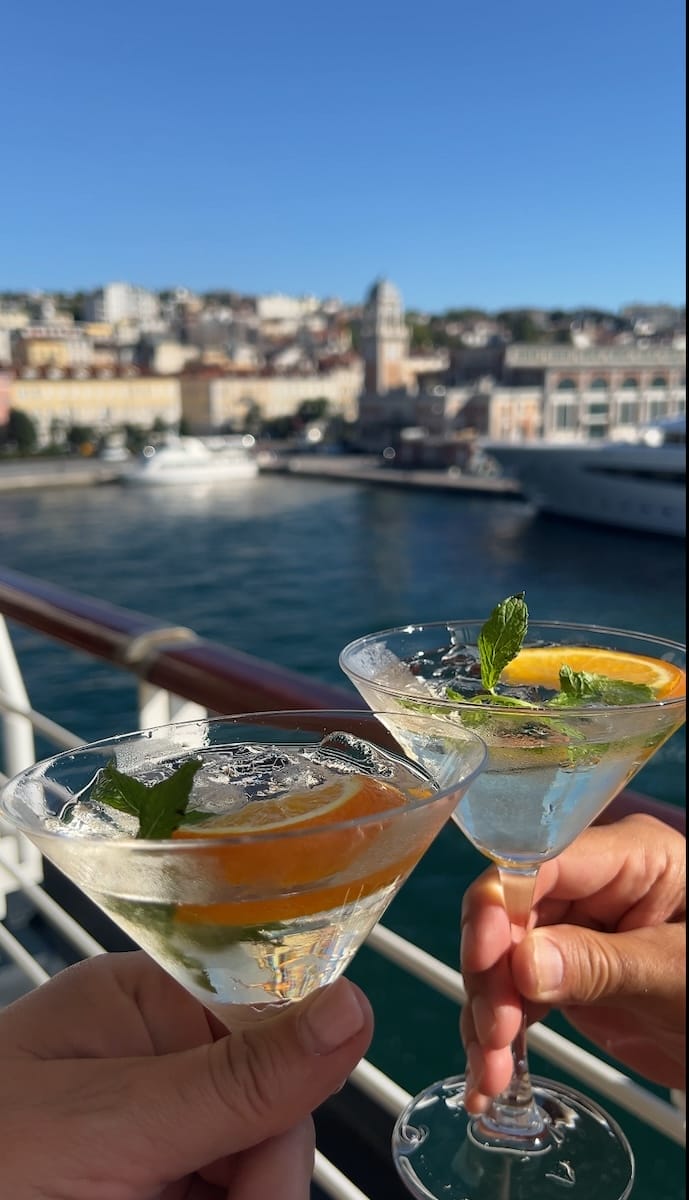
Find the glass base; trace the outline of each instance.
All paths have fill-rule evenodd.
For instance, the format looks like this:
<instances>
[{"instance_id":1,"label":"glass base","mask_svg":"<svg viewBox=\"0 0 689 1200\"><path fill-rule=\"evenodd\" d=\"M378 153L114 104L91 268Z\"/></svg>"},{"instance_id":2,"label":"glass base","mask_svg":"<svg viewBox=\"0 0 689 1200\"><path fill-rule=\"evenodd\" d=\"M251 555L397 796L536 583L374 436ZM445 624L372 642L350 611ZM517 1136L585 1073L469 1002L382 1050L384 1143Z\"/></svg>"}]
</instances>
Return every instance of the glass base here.
<instances>
[{"instance_id":1,"label":"glass base","mask_svg":"<svg viewBox=\"0 0 689 1200\"><path fill-rule=\"evenodd\" d=\"M419 1200L625 1200L630 1194L634 1178L634 1158L625 1135L613 1119L589 1099L571 1088L542 1078L531 1077L537 1107L546 1123L543 1137L520 1144L518 1137L496 1148L486 1144L481 1118L467 1114L463 1102L465 1081L462 1075L431 1085L411 1102L396 1122L392 1141L394 1163L409 1192Z\"/></svg>"}]
</instances>

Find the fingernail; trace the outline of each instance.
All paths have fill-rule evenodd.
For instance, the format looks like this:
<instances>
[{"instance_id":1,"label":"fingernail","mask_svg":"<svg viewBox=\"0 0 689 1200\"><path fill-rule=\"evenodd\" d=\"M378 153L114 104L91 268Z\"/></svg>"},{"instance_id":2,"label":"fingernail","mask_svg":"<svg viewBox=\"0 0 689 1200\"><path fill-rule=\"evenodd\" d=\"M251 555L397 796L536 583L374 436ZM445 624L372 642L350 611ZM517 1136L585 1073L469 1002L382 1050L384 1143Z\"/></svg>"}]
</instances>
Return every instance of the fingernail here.
<instances>
[{"instance_id":1,"label":"fingernail","mask_svg":"<svg viewBox=\"0 0 689 1200\"><path fill-rule=\"evenodd\" d=\"M561 986L564 976L564 962L558 946L548 937L537 932L530 935L532 939L532 953L538 991L542 996L557 990Z\"/></svg>"},{"instance_id":2,"label":"fingernail","mask_svg":"<svg viewBox=\"0 0 689 1200\"><path fill-rule=\"evenodd\" d=\"M476 996L471 1003L471 1008L474 1025L480 1043L488 1041L495 1027L495 1021L494 1010L484 997L480 996Z\"/></svg>"},{"instance_id":3,"label":"fingernail","mask_svg":"<svg viewBox=\"0 0 689 1200\"><path fill-rule=\"evenodd\" d=\"M347 980L340 979L320 991L306 1006L300 1015L298 1031L302 1045L307 1052L320 1055L331 1053L350 1039L362 1029L367 1016L368 1002L361 992Z\"/></svg>"}]
</instances>

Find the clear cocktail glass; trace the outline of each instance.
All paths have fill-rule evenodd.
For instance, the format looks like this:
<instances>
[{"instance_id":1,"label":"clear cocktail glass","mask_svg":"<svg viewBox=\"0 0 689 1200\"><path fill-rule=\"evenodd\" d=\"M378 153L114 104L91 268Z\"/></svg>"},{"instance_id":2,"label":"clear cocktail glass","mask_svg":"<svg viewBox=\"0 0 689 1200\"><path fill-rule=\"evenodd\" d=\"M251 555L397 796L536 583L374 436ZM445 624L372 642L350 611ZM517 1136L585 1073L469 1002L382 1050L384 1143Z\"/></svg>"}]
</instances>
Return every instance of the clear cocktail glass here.
<instances>
[{"instance_id":1,"label":"clear cocktail glass","mask_svg":"<svg viewBox=\"0 0 689 1200\"><path fill-rule=\"evenodd\" d=\"M8 783L0 799L0 809L58 868L231 1030L276 1014L282 1005L299 1000L338 977L450 814L485 759L485 746L473 733L459 739L445 769L431 773L406 756L385 723L367 710L251 714L183 723L133 732L63 753L28 768ZM191 786L184 804L170 794L171 778Z\"/></svg>"},{"instance_id":2,"label":"clear cocktail glass","mask_svg":"<svg viewBox=\"0 0 689 1200\"><path fill-rule=\"evenodd\" d=\"M513 926L524 928L528 923L538 865L562 852L595 818L685 720L685 647L666 640L601 628L555 623L530 623L522 657L506 672L512 701L471 703L462 699L481 689L477 644L483 621L450 621L388 630L357 639L342 650L340 665L371 708L387 710L384 719L408 754L433 771L441 742L450 750L455 734L468 728L479 732L487 745L487 765L464 794L452 816L470 841L498 866L506 908ZM568 1087L529 1076L525 1018L513 1046L514 1074L510 1084L485 1116L473 1117L464 1107L465 1077L450 1078L425 1089L400 1116L393 1137L393 1152L399 1172L414 1197L441 1200L621 1200L629 1195L634 1177L633 1157L626 1138L614 1120L589 1099ZM559 709L548 704L559 686L558 667L569 660L574 669L635 679L633 661L641 675L656 678L653 699L633 704L572 703ZM543 646L552 669L548 680L543 675Z\"/></svg>"}]
</instances>

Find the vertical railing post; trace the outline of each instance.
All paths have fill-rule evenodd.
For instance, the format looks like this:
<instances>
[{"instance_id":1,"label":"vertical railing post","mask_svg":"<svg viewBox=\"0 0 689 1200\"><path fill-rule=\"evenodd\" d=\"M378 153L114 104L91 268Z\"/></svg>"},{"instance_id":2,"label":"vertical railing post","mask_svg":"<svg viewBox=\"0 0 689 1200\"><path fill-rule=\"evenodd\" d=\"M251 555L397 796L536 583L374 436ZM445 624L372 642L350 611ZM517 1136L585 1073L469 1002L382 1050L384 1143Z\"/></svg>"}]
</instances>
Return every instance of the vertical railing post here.
<instances>
[{"instance_id":1,"label":"vertical railing post","mask_svg":"<svg viewBox=\"0 0 689 1200\"><path fill-rule=\"evenodd\" d=\"M9 778L35 763L35 744L31 719L14 712L5 711L0 704L0 736L2 748L2 769ZM30 702L4 616L0 615L0 695L15 708L30 710ZM39 882L43 879L41 854L24 836L13 831L0 819L0 842L8 860L22 866L32 882ZM6 913L5 895L17 888L16 882L9 872L0 870L0 920Z\"/></svg>"},{"instance_id":2,"label":"vertical railing post","mask_svg":"<svg viewBox=\"0 0 689 1200\"><path fill-rule=\"evenodd\" d=\"M0 711L0 721L2 744L2 759L4 772L11 777L35 762L35 747L32 724L29 718L10 712ZM15 707L28 710L31 706L4 616L0 615L0 691L8 702Z\"/></svg>"}]
</instances>

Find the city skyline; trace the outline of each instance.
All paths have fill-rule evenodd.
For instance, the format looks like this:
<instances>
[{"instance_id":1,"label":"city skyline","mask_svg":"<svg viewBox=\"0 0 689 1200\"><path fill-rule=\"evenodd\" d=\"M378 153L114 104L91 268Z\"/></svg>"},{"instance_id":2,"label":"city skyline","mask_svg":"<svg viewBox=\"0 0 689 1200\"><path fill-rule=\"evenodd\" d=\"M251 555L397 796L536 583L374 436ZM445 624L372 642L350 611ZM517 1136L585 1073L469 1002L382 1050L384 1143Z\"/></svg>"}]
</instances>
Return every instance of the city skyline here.
<instances>
[{"instance_id":1,"label":"city skyline","mask_svg":"<svg viewBox=\"0 0 689 1200\"><path fill-rule=\"evenodd\" d=\"M520 308L618 310L631 303L684 304L684 131L683 6L676 0L660 0L651 20L641 0L581 0L574 15L537 0L516 8L504 0L491 0L480 12L443 0L425 6L422 20L413 6L352 0L345 22L304 0L287 13L273 0L263 5L261 19L213 0L199 0L192 23L180 7L122 1L116 13L98 14L77 0L65 12L38 0L29 13L14 5L3 22L8 47L0 90L10 116L0 133L1 152L10 183L0 194L0 291L90 291L107 280L126 279L153 290L183 284L196 291L233 290L244 294L335 295L346 304L360 303L372 279L383 274L399 285L407 308L436 313L471 306L490 312Z\"/></svg>"},{"instance_id":2,"label":"city skyline","mask_svg":"<svg viewBox=\"0 0 689 1200\"><path fill-rule=\"evenodd\" d=\"M387 276L378 276L369 280L360 297L354 299L337 296L332 290L319 295L310 292L292 293L270 289L260 292L255 290L241 291L228 283L206 289L191 289L181 280L159 286L145 287L138 281L114 279L99 281L89 288L78 286L71 288L0 288L0 305L10 297L22 297L32 302L61 297L73 301L79 296L85 300L103 291L105 287L124 287L159 297L181 292L206 300L217 295L235 296L241 301L257 301L273 299L313 301L318 305L336 305L344 311L362 308L372 285L379 281L391 282L396 288L396 280ZM641 296L633 296L615 308L590 305L570 306L533 304L512 306L499 304L489 308L468 303L460 305L451 303L439 310L423 309L405 304L405 312L431 318L441 318L452 312L474 313L496 318L500 313L539 312L550 314L561 311L564 315L595 314L621 317L633 310L651 310L672 309L678 316L685 312L685 302L675 303L662 299L651 299ZM88 319L83 315L76 319Z\"/></svg>"}]
</instances>

